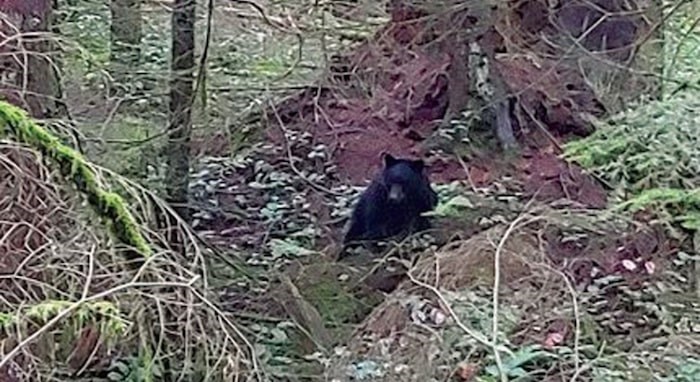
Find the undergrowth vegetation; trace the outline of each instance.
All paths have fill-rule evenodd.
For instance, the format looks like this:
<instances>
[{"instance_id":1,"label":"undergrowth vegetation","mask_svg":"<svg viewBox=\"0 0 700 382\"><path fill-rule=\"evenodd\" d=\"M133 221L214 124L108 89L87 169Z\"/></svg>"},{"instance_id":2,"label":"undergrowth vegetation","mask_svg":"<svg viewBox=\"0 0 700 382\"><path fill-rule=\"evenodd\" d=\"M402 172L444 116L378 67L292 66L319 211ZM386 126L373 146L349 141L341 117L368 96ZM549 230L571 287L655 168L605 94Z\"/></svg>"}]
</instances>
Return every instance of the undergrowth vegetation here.
<instances>
[{"instance_id":1,"label":"undergrowth vegetation","mask_svg":"<svg viewBox=\"0 0 700 382\"><path fill-rule=\"evenodd\" d=\"M613 194L621 208L636 211L651 207L670 223L679 223L685 228L696 230L700 227L700 138L697 133L700 125L700 115L697 111L700 106L700 91L686 91L662 101L653 101L633 108L626 112L598 125L598 130L593 136L567 144L566 158L581 164L615 187Z\"/></svg>"}]
</instances>

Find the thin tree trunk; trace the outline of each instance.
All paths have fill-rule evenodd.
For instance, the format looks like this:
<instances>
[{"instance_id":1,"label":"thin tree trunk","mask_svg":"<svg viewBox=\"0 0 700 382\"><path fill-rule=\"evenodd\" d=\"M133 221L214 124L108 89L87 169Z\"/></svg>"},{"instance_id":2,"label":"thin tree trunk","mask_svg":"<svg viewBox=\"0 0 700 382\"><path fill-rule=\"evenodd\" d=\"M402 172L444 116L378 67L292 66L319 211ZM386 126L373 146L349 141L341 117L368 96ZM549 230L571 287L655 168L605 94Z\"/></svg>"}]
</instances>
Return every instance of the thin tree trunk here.
<instances>
[{"instance_id":1,"label":"thin tree trunk","mask_svg":"<svg viewBox=\"0 0 700 382\"><path fill-rule=\"evenodd\" d=\"M172 51L170 95L170 117L168 145L166 149L168 170L166 177L166 187L169 201L184 219L189 220L190 214L187 204L189 173L189 145L191 130L191 109L193 97L194 46L195 0L175 0L172 18Z\"/></svg>"},{"instance_id":2,"label":"thin tree trunk","mask_svg":"<svg viewBox=\"0 0 700 382\"><path fill-rule=\"evenodd\" d=\"M110 71L118 86L124 86L131 81L130 75L140 62L141 52L140 46L142 35L141 0L112 0L110 4L111 20L111 28L110 67Z\"/></svg>"},{"instance_id":3,"label":"thin tree trunk","mask_svg":"<svg viewBox=\"0 0 700 382\"><path fill-rule=\"evenodd\" d=\"M664 58L665 42L664 36L665 32L665 26L663 10L664 5L662 0L652 0L649 13L651 21L659 24L655 31L651 42L652 46L652 52L649 56L651 57L651 66L653 71L658 74L658 77L650 79L651 82L649 92L653 98L659 100L663 98L664 85L663 81L665 62Z\"/></svg>"},{"instance_id":4,"label":"thin tree trunk","mask_svg":"<svg viewBox=\"0 0 700 382\"><path fill-rule=\"evenodd\" d=\"M68 107L63 97L64 95L61 73L63 72L63 57L60 53L53 57L54 65L51 65L52 74L50 79L52 80L54 93L55 111L52 116L55 117L65 118L71 121L71 118ZM48 25L52 33L57 36L62 35L58 26L62 20L59 19L59 5L58 0L52 0L52 12L49 16ZM52 46L48 48L52 51L57 51L62 52L60 46ZM80 144L76 135L76 141L78 148ZM58 45L51 42L49 43L53 45Z\"/></svg>"}]
</instances>

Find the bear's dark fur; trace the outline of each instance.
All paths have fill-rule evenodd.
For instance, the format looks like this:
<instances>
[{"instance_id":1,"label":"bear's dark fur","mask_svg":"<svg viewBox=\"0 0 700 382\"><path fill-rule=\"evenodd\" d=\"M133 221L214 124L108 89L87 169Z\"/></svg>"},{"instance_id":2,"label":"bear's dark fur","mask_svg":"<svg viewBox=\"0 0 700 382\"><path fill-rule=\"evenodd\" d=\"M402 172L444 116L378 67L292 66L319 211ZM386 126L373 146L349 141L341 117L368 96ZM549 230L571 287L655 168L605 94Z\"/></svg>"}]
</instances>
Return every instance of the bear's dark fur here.
<instances>
[{"instance_id":1,"label":"bear's dark fur","mask_svg":"<svg viewBox=\"0 0 700 382\"><path fill-rule=\"evenodd\" d=\"M431 187L429 180L425 172L425 166L423 160L398 159L389 154L384 154L384 168L371 183L361 196L353 212L350 227L344 238L344 245L362 242L370 242L388 238L403 234L408 234L429 229L430 221L420 213L433 210L437 204L437 195Z\"/></svg>"}]
</instances>

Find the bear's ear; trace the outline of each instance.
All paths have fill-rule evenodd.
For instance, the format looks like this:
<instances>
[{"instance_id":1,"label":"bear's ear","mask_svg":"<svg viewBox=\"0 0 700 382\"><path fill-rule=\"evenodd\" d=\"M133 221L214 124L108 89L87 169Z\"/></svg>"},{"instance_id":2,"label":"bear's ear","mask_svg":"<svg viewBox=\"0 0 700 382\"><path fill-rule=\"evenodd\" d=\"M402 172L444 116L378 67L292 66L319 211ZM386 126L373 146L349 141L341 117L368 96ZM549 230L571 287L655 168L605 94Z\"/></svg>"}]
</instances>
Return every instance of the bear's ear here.
<instances>
[{"instance_id":1,"label":"bear's ear","mask_svg":"<svg viewBox=\"0 0 700 382\"><path fill-rule=\"evenodd\" d=\"M385 167L390 167L397 163L398 161L394 156L388 153L384 153L383 155L383 159Z\"/></svg>"},{"instance_id":2,"label":"bear's ear","mask_svg":"<svg viewBox=\"0 0 700 382\"><path fill-rule=\"evenodd\" d=\"M411 161L411 166L415 171L420 173L421 172L424 170L425 166L425 164L423 160L419 159L417 160L415 160Z\"/></svg>"}]
</instances>

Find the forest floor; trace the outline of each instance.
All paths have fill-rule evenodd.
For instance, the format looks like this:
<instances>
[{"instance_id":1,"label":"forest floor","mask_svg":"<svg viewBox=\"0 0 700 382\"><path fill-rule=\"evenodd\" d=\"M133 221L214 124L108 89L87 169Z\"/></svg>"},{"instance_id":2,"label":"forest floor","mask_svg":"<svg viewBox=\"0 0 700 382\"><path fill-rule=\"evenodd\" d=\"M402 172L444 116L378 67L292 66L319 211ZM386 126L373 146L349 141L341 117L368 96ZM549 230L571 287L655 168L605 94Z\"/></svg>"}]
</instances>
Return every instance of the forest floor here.
<instances>
[{"instance_id":1,"label":"forest floor","mask_svg":"<svg viewBox=\"0 0 700 382\"><path fill-rule=\"evenodd\" d=\"M621 216L607 212L608 192L600 182L560 157L561 149L543 134L522 135L518 153L502 153L488 129L471 134L472 141L448 146L457 152L446 152L425 139L440 129L433 119L445 112L446 90L442 76L445 63L414 54L409 60L391 56L385 59L396 64L384 72L384 81L369 98L357 95L357 90L326 78L333 86L315 85L269 107L270 124L261 140L232 158L203 161L195 172L201 212L197 228L213 242L248 256L248 263L264 267L267 276L257 297L250 293L255 287L243 284L228 288L224 299L230 312L254 311L267 316L286 317L304 330L290 341L296 345L278 347L270 357L273 370L301 373L319 372L317 360L303 357L319 348L342 346L325 367L325 375L339 380L373 378L401 381L443 380L452 376L467 381L478 375L496 377L498 369L509 375L547 380L566 375L597 379L620 375L644 379L654 375L653 367L672 371L695 344L663 342L669 356L648 356L669 324L678 325L685 310L659 297L661 290L676 289L686 280L675 261L681 245L642 214L631 225ZM335 261L349 212L362 187L379 169L383 150L399 156L425 157L442 206L433 232L393 246L380 257L361 256L343 264ZM496 346L488 338L498 338L506 348L501 361L485 350ZM357 66L368 54L361 46L348 60ZM698 320L690 319L688 330L697 330ZM655 363L632 371L627 365ZM562 142L576 137L561 135L555 137ZM609 357L596 353L608 347ZM676 298L693 299L681 292Z\"/></svg>"}]
</instances>

